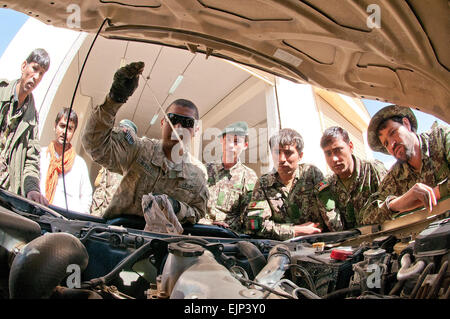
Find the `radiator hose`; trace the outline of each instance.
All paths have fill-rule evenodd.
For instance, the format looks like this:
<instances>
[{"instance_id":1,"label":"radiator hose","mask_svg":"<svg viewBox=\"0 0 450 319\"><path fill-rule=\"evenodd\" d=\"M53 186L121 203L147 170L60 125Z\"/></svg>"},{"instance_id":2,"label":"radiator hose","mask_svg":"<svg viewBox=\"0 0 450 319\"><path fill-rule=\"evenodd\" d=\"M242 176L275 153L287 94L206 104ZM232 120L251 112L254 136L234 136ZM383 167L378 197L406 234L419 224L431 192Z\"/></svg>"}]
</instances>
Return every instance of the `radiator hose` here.
<instances>
[{"instance_id":1,"label":"radiator hose","mask_svg":"<svg viewBox=\"0 0 450 319\"><path fill-rule=\"evenodd\" d=\"M266 260L264 256L261 252L253 243L245 241L240 241L236 243L236 245L241 253L242 254L246 257L250 265L254 277L263 269L266 264Z\"/></svg>"},{"instance_id":2,"label":"radiator hose","mask_svg":"<svg viewBox=\"0 0 450 319\"><path fill-rule=\"evenodd\" d=\"M66 277L71 274L67 272L69 265L78 265L81 273L87 266L89 257L86 249L79 239L72 235L67 233L48 233L33 240L23 248L23 250L14 258L9 275L9 286L10 298L28 299L49 298L56 287Z\"/></svg>"}]
</instances>

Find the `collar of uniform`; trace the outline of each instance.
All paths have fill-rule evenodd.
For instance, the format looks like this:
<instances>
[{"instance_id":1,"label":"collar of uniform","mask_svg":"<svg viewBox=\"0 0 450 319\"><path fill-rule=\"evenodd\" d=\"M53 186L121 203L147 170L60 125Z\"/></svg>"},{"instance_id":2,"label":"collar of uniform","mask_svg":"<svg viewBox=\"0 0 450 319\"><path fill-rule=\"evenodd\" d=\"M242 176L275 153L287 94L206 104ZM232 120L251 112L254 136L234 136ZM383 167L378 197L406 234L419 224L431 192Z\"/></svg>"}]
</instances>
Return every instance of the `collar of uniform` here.
<instances>
[{"instance_id":1,"label":"collar of uniform","mask_svg":"<svg viewBox=\"0 0 450 319\"><path fill-rule=\"evenodd\" d=\"M2 102L14 101L15 97L15 88L18 81L18 80L13 81L8 83L5 79L6 84L7 82L8 84L6 87L6 94L2 95Z\"/></svg>"},{"instance_id":2,"label":"collar of uniform","mask_svg":"<svg viewBox=\"0 0 450 319\"><path fill-rule=\"evenodd\" d=\"M14 80L16 81L12 82L12 88L9 97L4 97L9 99L8 100L12 102L11 104L14 108L10 109L11 114L16 113L18 113L19 109L15 109L18 105L19 100L17 95L16 88L19 81L20 80ZM23 113L27 113L26 112L31 101L31 96L30 98L30 93L25 99L21 109Z\"/></svg>"},{"instance_id":3,"label":"collar of uniform","mask_svg":"<svg viewBox=\"0 0 450 319\"><path fill-rule=\"evenodd\" d=\"M241 162L239 158L238 160L235 165L234 165L228 170L230 173L235 170L243 164ZM220 166L221 170L225 170L224 171L226 170L223 165L223 161Z\"/></svg>"},{"instance_id":4,"label":"collar of uniform","mask_svg":"<svg viewBox=\"0 0 450 319\"><path fill-rule=\"evenodd\" d=\"M272 177L268 179L267 184L268 187L272 186L275 182L277 182L284 186L284 185L281 181L278 171L274 168L270 174L271 176ZM300 167L304 164L299 164L295 172L295 175L293 185L298 181L300 174Z\"/></svg>"},{"instance_id":5,"label":"collar of uniform","mask_svg":"<svg viewBox=\"0 0 450 319\"><path fill-rule=\"evenodd\" d=\"M162 144L161 140L156 143L154 150L154 154L152 158L152 164L153 164L159 167L166 173L168 173L170 178L174 177L181 177L185 178L186 176L185 171L185 167L184 163L189 161L189 153L187 152L184 153L181 162L177 163L171 162L174 164L173 167L168 167L165 161L170 161L166 157L163 151Z\"/></svg>"},{"instance_id":6,"label":"collar of uniform","mask_svg":"<svg viewBox=\"0 0 450 319\"><path fill-rule=\"evenodd\" d=\"M361 165L361 160L359 158L352 154L352 156L354 164L354 170L356 170L356 177L358 178L360 175L361 169L362 163ZM352 174L353 176L353 173Z\"/></svg>"},{"instance_id":7,"label":"collar of uniform","mask_svg":"<svg viewBox=\"0 0 450 319\"><path fill-rule=\"evenodd\" d=\"M421 161L422 163L419 174L420 174L427 161L429 161L431 156L430 151L429 139L427 137L426 139L426 134L422 134L418 135L416 134L419 140L419 145L421 152Z\"/></svg>"},{"instance_id":8,"label":"collar of uniform","mask_svg":"<svg viewBox=\"0 0 450 319\"><path fill-rule=\"evenodd\" d=\"M425 134L416 135L418 136L421 152L422 160L423 162L425 158L426 159L430 157L430 153L429 140L423 135Z\"/></svg>"},{"instance_id":9,"label":"collar of uniform","mask_svg":"<svg viewBox=\"0 0 450 319\"><path fill-rule=\"evenodd\" d=\"M358 179L360 175L361 169L361 160L353 154L352 153L352 157L354 165L354 171L353 171L351 176L349 177L355 176L355 179ZM334 173L329 177L328 182L328 183L334 186L340 181L340 179L338 175Z\"/></svg>"}]
</instances>

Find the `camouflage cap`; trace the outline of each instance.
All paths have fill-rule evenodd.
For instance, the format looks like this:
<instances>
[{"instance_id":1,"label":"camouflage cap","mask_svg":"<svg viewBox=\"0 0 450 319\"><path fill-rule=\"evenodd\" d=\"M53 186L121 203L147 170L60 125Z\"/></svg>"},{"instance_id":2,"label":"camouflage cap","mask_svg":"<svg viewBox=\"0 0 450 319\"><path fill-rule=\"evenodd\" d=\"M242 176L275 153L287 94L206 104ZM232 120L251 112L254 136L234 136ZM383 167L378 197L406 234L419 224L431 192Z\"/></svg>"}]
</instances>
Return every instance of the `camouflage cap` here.
<instances>
[{"instance_id":1,"label":"camouflage cap","mask_svg":"<svg viewBox=\"0 0 450 319\"><path fill-rule=\"evenodd\" d=\"M240 122L236 122L229 125L223 130L221 135L230 134L244 136L248 135L248 127L247 123L243 121L238 121Z\"/></svg>"},{"instance_id":2,"label":"camouflage cap","mask_svg":"<svg viewBox=\"0 0 450 319\"><path fill-rule=\"evenodd\" d=\"M372 150L386 154L389 154L385 147L381 143L377 133L378 128L383 121L387 119L391 118L395 116L407 117L409 119L412 128L414 132L416 131L418 126L416 117L410 108L397 105L390 105L383 108L376 113L372 118L369 124L368 129L368 143Z\"/></svg>"},{"instance_id":3,"label":"camouflage cap","mask_svg":"<svg viewBox=\"0 0 450 319\"><path fill-rule=\"evenodd\" d=\"M128 119L124 119L119 122L119 126L123 126L127 127L131 129L137 134L138 130L136 124L132 121Z\"/></svg>"}]
</instances>

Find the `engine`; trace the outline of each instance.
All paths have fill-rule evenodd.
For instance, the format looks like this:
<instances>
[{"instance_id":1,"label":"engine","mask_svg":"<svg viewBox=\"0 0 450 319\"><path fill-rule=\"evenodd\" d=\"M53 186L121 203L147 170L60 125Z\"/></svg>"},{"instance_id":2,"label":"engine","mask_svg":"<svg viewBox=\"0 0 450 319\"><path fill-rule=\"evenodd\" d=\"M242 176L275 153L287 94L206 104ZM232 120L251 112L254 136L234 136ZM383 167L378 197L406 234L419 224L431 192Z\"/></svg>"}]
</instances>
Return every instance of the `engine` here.
<instances>
[{"instance_id":1,"label":"engine","mask_svg":"<svg viewBox=\"0 0 450 319\"><path fill-rule=\"evenodd\" d=\"M53 224L48 232L43 229L44 222L38 223L17 214L2 210L0 233L0 292L2 298L39 298L168 299L406 299L449 299L450 272L448 268L450 241L450 218L442 219L430 224L414 238L391 235L383 236L355 245L341 245L339 240L333 242L313 241L292 241L282 242L246 238L234 239L216 239L192 236L167 236L129 231L123 227L86 224L78 225L65 220L45 219ZM67 232L54 232L65 228Z\"/></svg>"}]
</instances>

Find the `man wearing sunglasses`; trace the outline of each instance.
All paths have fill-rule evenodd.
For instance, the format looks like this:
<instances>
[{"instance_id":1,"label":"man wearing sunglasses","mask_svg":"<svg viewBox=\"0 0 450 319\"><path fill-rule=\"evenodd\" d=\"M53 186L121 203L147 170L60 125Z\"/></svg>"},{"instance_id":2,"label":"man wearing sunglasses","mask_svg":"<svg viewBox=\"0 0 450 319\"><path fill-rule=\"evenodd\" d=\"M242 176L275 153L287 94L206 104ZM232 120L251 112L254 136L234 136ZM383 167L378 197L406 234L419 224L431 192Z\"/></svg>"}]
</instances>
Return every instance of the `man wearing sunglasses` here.
<instances>
[{"instance_id":1,"label":"man wearing sunglasses","mask_svg":"<svg viewBox=\"0 0 450 319\"><path fill-rule=\"evenodd\" d=\"M136 62L121 68L115 73L113 83L104 103L92 109L87 122L83 136L83 144L86 150L95 161L109 170L122 174L123 178L110 204L103 215L104 219L111 219L121 215L144 215L143 196L151 195L159 203L159 196L167 196L178 221L182 224L187 222L195 223L205 215L208 192L206 184L206 168L189 153L189 144L196 131L195 124L199 117L197 107L189 100L180 99L173 102L166 110L167 116L161 120L161 127L162 139L158 140L145 137L139 138L130 130L126 133L120 130L112 130L116 114L120 108L134 92L138 85L138 78L144 68L144 62ZM183 141L181 146L178 137ZM173 131L172 126L176 130L177 134Z\"/></svg>"}]
</instances>

